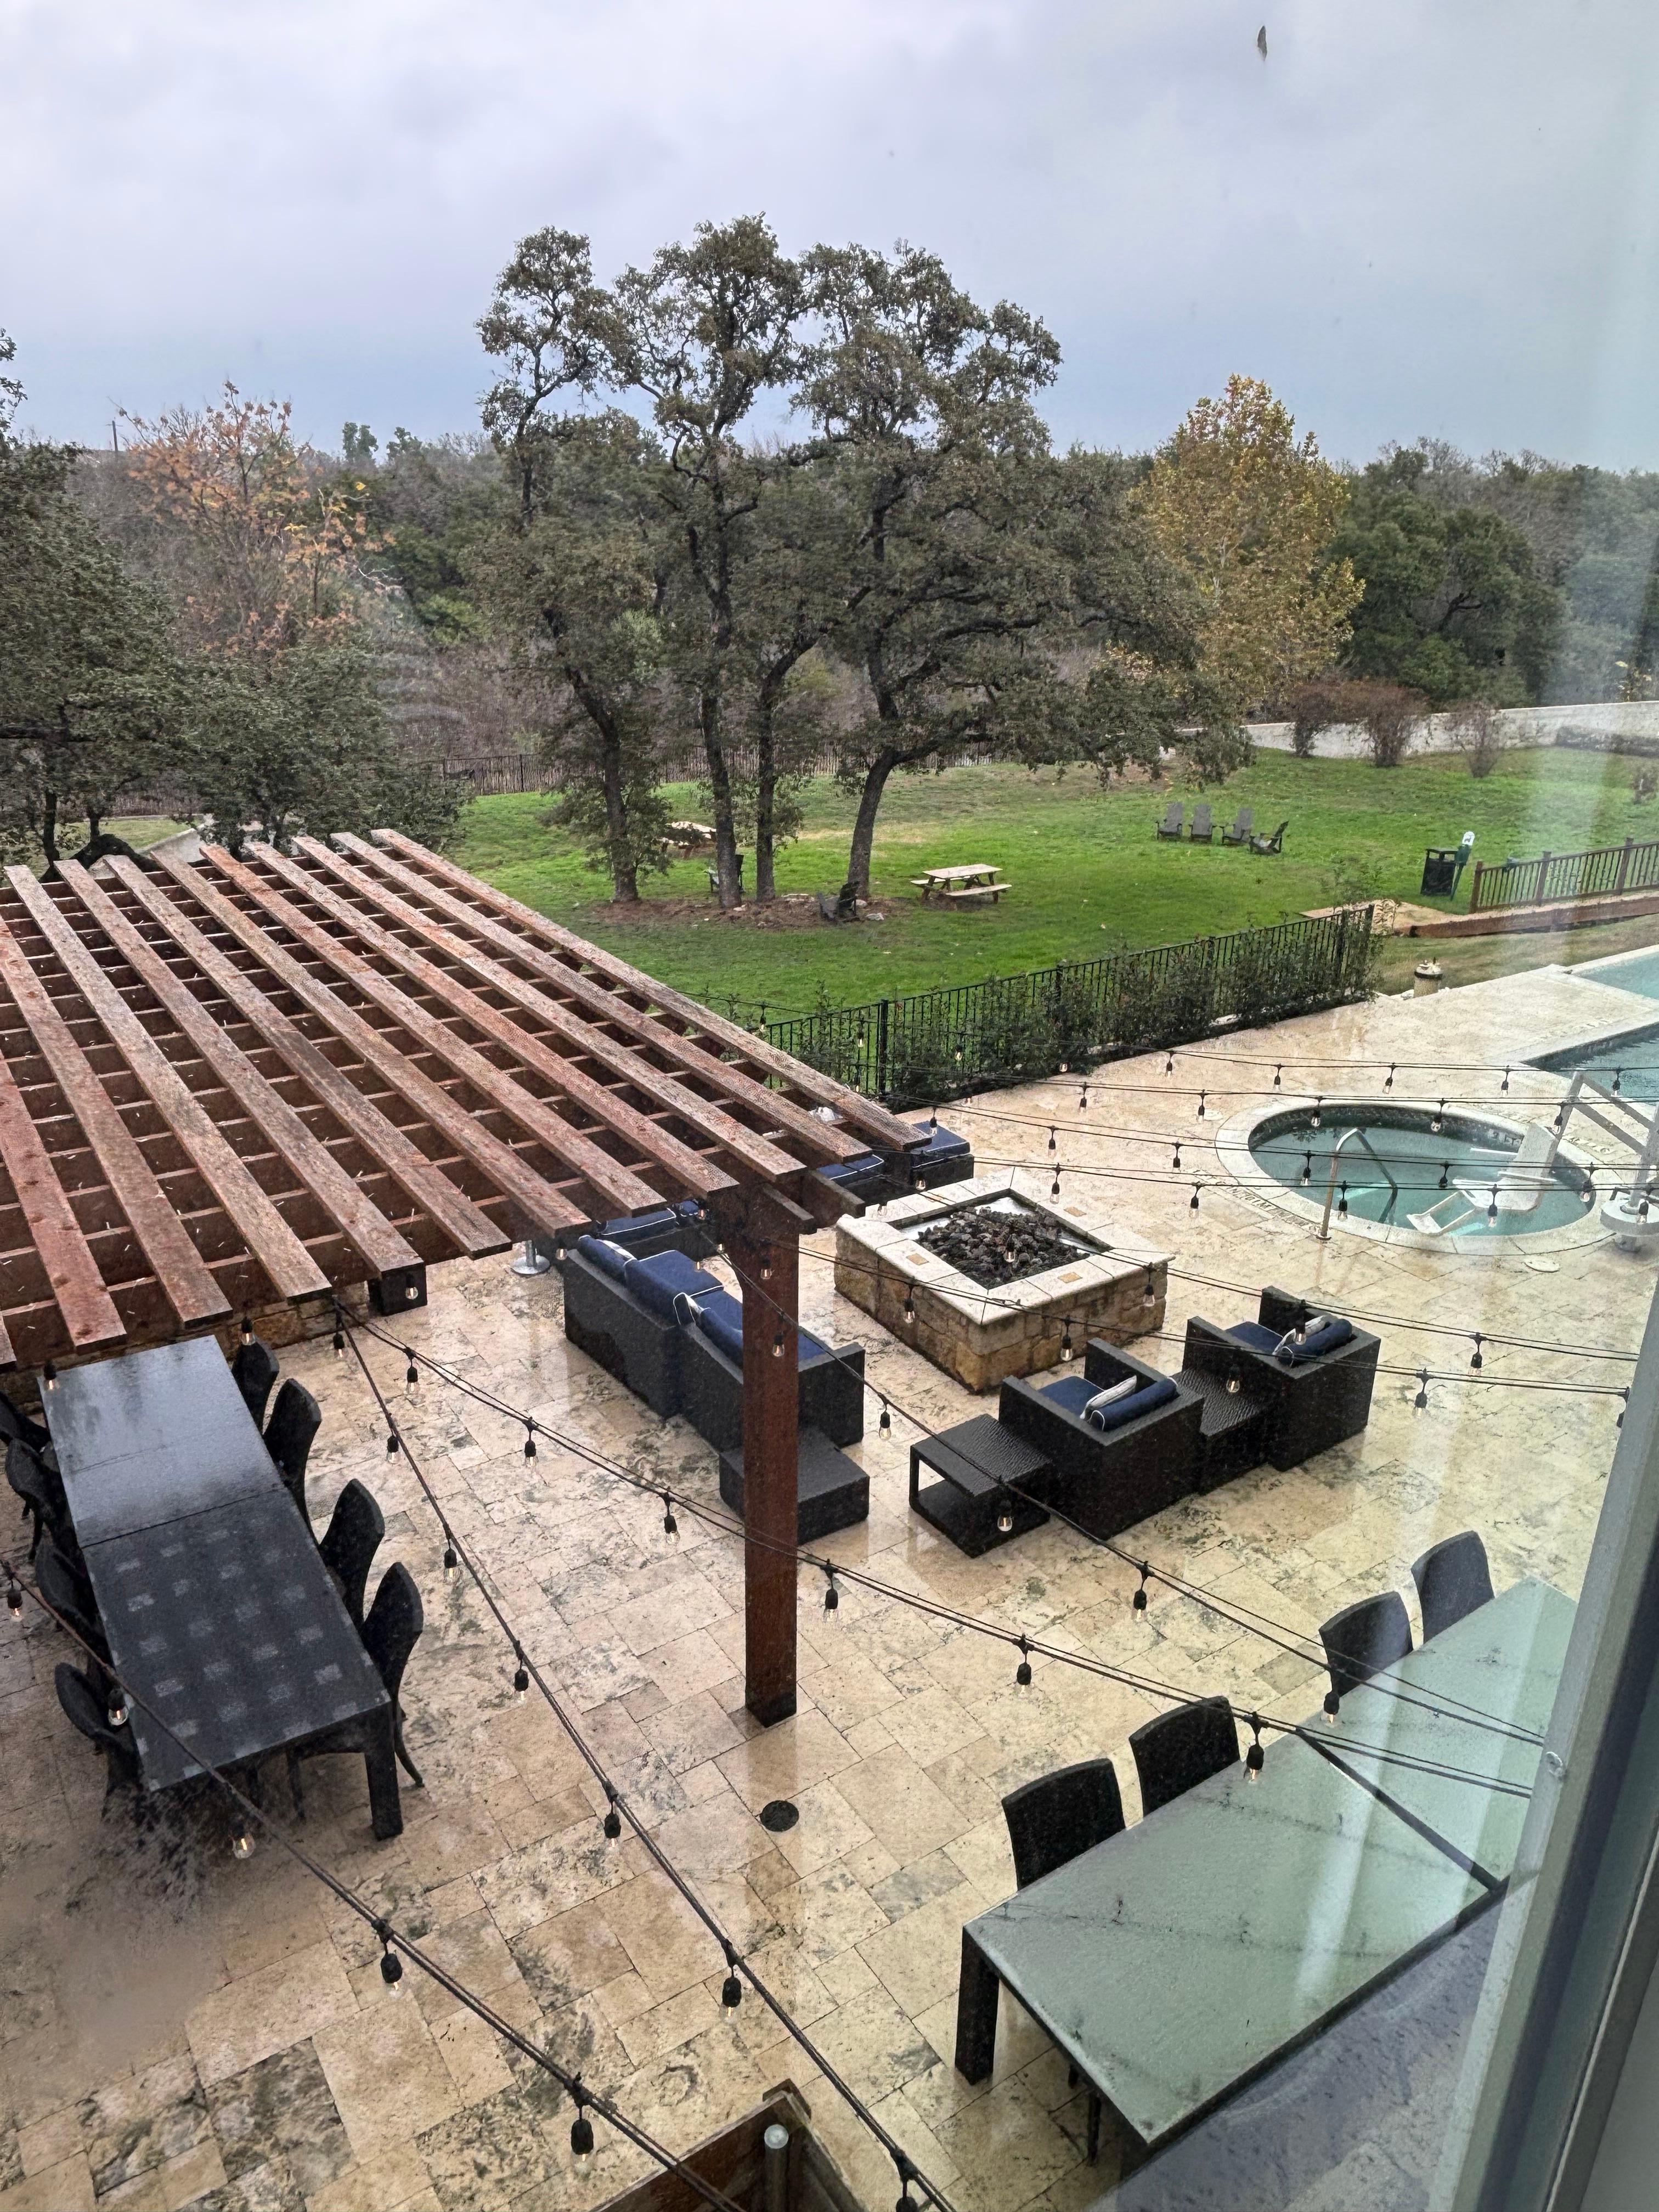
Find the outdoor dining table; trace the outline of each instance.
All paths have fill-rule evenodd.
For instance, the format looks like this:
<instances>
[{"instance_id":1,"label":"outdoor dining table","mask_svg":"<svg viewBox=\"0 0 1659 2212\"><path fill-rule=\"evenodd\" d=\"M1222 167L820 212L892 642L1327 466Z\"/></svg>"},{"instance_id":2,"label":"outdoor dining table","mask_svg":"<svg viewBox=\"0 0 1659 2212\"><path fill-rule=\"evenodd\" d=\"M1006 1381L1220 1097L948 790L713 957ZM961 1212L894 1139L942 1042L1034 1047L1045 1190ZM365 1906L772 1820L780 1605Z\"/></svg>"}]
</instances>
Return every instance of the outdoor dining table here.
<instances>
[{"instance_id":1,"label":"outdoor dining table","mask_svg":"<svg viewBox=\"0 0 1659 2212\"><path fill-rule=\"evenodd\" d=\"M45 1394L44 1409L115 1674L128 1686L131 1730L145 1790L161 1792L213 1768L240 1771L349 1721L364 1723L370 1747L365 1753L374 1833L384 1840L402 1832L392 1703L301 1512L283 1483L218 1346L210 1340L151 1349L68 1371Z\"/></svg>"},{"instance_id":2,"label":"outdoor dining table","mask_svg":"<svg viewBox=\"0 0 1659 2212\"><path fill-rule=\"evenodd\" d=\"M1259 1781L1234 1765L1023 1890L964 1927L955 2064L969 2081L983 2080L992 2067L1000 1986L1006 1984L1146 2149L1160 2145L1497 1899L1512 1867L1526 1801L1386 1762L1358 1744L1441 1760L1529 1788L1540 1744L1474 1724L1470 1711L1541 1731L1558 1681L1574 1608L1560 1594L1535 1583L1518 1584L1381 1676L1425 1698L1425 1707L1401 1703L1380 1686L1344 1694L1337 1729L1310 1721L1307 1735L1273 1736Z\"/></svg>"}]
</instances>

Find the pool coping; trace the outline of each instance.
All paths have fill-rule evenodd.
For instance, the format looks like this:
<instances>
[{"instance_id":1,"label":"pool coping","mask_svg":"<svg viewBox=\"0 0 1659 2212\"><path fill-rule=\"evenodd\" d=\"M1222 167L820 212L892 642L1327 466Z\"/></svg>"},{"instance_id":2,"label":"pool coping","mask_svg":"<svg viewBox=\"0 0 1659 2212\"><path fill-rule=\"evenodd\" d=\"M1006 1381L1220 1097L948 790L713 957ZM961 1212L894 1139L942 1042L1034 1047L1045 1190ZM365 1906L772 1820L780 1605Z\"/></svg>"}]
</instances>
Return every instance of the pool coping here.
<instances>
[{"instance_id":1,"label":"pool coping","mask_svg":"<svg viewBox=\"0 0 1659 2212\"><path fill-rule=\"evenodd\" d=\"M1401 1222L1391 1224L1333 1215L1330 1232L1417 1250L1449 1249L1461 1257L1494 1261L1510 1252L1524 1258L1573 1250L1608 1241L1609 1233L1599 1222L1599 1206L1612 1181L1605 1166L1577 1146L1564 1140L1559 1154L1587 1174L1594 1196L1582 1219L1556 1229L1498 1237L1425 1233ZM1269 1103L1249 1106L1231 1115L1216 1132L1214 1142L1218 1161L1235 1182L1316 1229L1324 1212L1324 1193L1310 1201L1296 1188L1263 1178L1250 1153L1250 1141L1260 1126L1287 1111L1319 1105L1327 1113L1376 1108L1375 1098L1288 1093ZM1479 1118L1522 1139L1526 1125L1483 1106ZM1439 1103L1435 1097L1391 1097L1389 1105L1416 1109L1431 1115Z\"/></svg>"}]
</instances>

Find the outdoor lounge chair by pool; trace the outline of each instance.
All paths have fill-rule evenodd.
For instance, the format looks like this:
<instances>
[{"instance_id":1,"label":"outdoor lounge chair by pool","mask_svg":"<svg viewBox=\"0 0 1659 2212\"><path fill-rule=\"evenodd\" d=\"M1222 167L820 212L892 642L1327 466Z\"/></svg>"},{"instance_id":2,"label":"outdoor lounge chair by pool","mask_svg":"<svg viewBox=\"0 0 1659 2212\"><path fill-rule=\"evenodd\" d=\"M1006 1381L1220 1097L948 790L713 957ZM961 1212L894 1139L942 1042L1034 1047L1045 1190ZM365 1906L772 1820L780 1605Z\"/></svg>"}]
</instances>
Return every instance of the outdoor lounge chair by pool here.
<instances>
[{"instance_id":1,"label":"outdoor lounge chair by pool","mask_svg":"<svg viewBox=\"0 0 1659 2212\"><path fill-rule=\"evenodd\" d=\"M1553 1187L1554 1163L1559 1142L1554 1132L1543 1123L1529 1123L1515 1158L1487 1182L1462 1176L1453 1179L1453 1190L1430 1207L1407 1216L1411 1226L1427 1236L1450 1233L1496 1212L1507 1218L1534 1213L1545 1193Z\"/></svg>"},{"instance_id":2,"label":"outdoor lounge chair by pool","mask_svg":"<svg viewBox=\"0 0 1659 2212\"><path fill-rule=\"evenodd\" d=\"M1180 1381L1213 1395L1225 1393L1224 1401L1260 1407L1262 1420L1252 1466L1265 1457L1276 1469L1286 1470L1362 1431L1367 1425L1381 1342L1340 1316L1312 1314L1308 1304L1270 1285L1261 1293L1258 1320L1221 1328L1196 1316L1188 1321Z\"/></svg>"},{"instance_id":3,"label":"outdoor lounge chair by pool","mask_svg":"<svg viewBox=\"0 0 1659 2212\"><path fill-rule=\"evenodd\" d=\"M1182 836L1184 811L1184 802L1172 799L1169 803L1164 821L1155 825L1155 836L1158 840L1178 841Z\"/></svg>"},{"instance_id":4,"label":"outdoor lounge chair by pool","mask_svg":"<svg viewBox=\"0 0 1659 2212\"><path fill-rule=\"evenodd\" d=\"M1080 1370L1041 1382L1011 1376L1001 1383L997 1418L1000 1425L1043 1453L1049 1469L1027 1485L1032 1495L1099 1538L1114 1535L1194 1492L1197 1478L1202 1395L1103 1340L1088 1342Z\"/></svg>"}]
</instances>

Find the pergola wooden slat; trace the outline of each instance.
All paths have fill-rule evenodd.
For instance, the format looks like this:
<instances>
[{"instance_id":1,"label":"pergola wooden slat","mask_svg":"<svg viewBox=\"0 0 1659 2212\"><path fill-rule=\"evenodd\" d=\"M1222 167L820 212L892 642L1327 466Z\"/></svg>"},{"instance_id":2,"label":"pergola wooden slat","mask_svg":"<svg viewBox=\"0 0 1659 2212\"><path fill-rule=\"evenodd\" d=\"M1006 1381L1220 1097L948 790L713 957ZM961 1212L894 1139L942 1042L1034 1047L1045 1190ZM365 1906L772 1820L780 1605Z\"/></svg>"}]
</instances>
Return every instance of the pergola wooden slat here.
<instances>
[{"instance_id":1,"label":"pergola wooden slat","mask_svg":"<svg viewBox=\"0 0 1659 2212\"><path fill-rule=\"evenodd\" d=\"M363 1283L386 1313L423 1301L427 1263L501 1249L513 1234L573 1235L601 1220L691 1199L711 1213L744 1285L748 1703L767 1722L794 1710L797 1240L854 1205L817 1170L872 1149L894 1158L925 1141L921 1131L405 839L383 831L374 839L204 850L200 866L169 854L62 869L55 882L7 869L0 903L0 1364L30 1367L171 1337L280 1303L325 1302Z\"/></svg>"}]
</instances>

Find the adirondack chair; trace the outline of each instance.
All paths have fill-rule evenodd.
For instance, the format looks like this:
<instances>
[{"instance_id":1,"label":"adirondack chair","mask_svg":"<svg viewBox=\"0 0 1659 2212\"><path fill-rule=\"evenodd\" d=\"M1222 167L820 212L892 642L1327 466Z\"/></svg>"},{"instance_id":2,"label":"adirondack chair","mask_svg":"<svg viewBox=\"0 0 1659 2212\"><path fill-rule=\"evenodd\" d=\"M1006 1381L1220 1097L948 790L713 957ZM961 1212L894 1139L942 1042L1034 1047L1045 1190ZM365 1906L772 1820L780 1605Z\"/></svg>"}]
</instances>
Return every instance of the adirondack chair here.
<instances>
[{"instance_id":1,"label":"adirondack chair","mask_svg":"<svg viewBox=\"0 0 1659 2212\"><path fill-rule=\"evenodd\" d=\"M834 896L821 890L816 895L821 919L831 924L857 920L857 896L855 886L849 881Z\"/></svg>"},{"instance_id":2,"label":"adirondack chair","mask_svg":"<svg viewBox=\"0 0 1659 2212\"><path fill-rule=\"evenodd\" d=\"M1553 1131L1541 1123L1529 1123L1516 1158L1489 1181L1462 1176L1453 1178L1453 1190L1431 1207L1408 1216L1411 1226L1429 1236L1454 1232L1487 1215L1494 1208L1500 1216L1528 1215L1535 1212L1546 1191L1553 1186L1553 1166L1559 1139Z\"/></svg>"},{"instance_id":3,"label":"adirondack chair","mask_svg":"<svg viewBox=\"0 0 1659 2212\"><path fill-rule=\"evenodd\" d=\"M1189 834L1191 842L1212 842L1213 836L1212 808L1209 802L1199 802L1194 807Z\"/></svg>"},{"instance_id":4,"label":"adirondack chair","mask_svg":"<svg viewBox=\"0 0 1659 2212\"><path fill-rule=\"evenodd\" d=\"M1162 823L1155 825L1155 836L1160 840L1177 841L1182 837L1184 811L1184 805L1182 801L1172 799L1169 804L1164 819Z\"/></svg>"},{"instance_id":5,"label":"adirondack chair","mask_svg":"<svg viewBox=\"0 0 1659 2212\"><path fill-rule=\"evenodd\" d=\"M1270 837L1252 835L1249 839L1249 848L1254 854L1267 856L1281 854L1285 833L1288 826L1288 817L1279 825Z\"/></svg>"},{"instance_id":6,"label":"adirondack chair","mask_svg":"<svg viewBox=\"0 0 1659 2212\"><path fill-rule=\"evenodd\" d=\"M1223 825L1221 836L1224 845L1243 846L1250 841L1254 826L1254 807L1247 805L1240 807L1234 824L1230 828Z\"/></svg>"}]
</instances>

